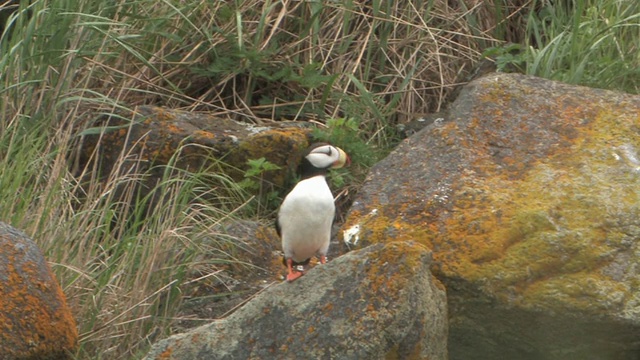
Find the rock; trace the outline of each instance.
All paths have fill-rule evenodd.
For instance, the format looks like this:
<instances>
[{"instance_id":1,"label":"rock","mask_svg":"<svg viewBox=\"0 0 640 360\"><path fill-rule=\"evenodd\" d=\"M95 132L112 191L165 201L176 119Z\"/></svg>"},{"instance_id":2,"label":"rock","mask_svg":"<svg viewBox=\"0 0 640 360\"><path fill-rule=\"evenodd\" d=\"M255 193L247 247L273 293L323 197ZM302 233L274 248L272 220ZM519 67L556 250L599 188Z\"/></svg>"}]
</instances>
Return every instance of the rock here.
<instances>
[{"instance_id":1,"label":"rock","mask_svg":"<svg viewBox=\"0 0 640 360\"><path fill-rule=\"evenodd\" d=\"M226 253L231 253L235 259L242 259L241 263L230 263L233 272L245 279L256 273L256 270L261 270L270 280L285 280L286 268L283 263L283 256L281 240L276 231L274 222L266 224L258 221L248 220L229 219L213 229L216 236L204 241L200 246L213 249L220 248L223 239L227 239L230 244L229 248L222 247ZM336 238L330 246L327 258L334 259L346 252ZM318 259L314 257L310 262L316 264ZM335 237L335 232L333 232L332 241ZM206 257L211 255L202 255Z\"/></svg>"},{"instance_id":2,"label":"rock","mask_svg":"<svg viewBox=\"0 0 640 360\"><path fill-rule=\"evenodd\" d=\"M396 242L385 245L380 244L350 253L324 265L313 268L303 277L292 283L283 282L269 288L228 317L183 334L175 335L154 345L146 359L291 359L296 358L319 359L446 359L447 316L445 294L442 287L429 271L430 253L423 246L410 242Z\"/></svg>"},{"instance_id":3,"label":"rock","mask_svg":"<svg viewBox=\"0 0 640 360\"><path fill-rule=\"evenodd\" d=\"M425 114L417 117L413 120L405 124L399 124L396 126L396 130L399 136L404 139L413 135L421 130L426 127L434 123L441 123L447 120L448 116L447 111L441 111L441 112L430 114Z\"/></svg>"},{"instance_id":4,"label":"rock","mask_svg":"<svg viewBox=\"0 0 640 360\"><path fill-rule=\"evenodd\" d=\"M184 332L197 326L209 323L211 319L221 318L241 305L265 288L284 280L287 272L283 262L283 255L280 238L277 233L273 222L266 223L253 220L227 219L211 229L210 235L199 244L200 251L192 261L195 264L207 264L207 258L233 259L233 261L216 264L216 275L201 279L204 275L212 271L208 266L200 267L190 267L189 279L200 279L181 289L184 296L177 318L182 319L173 325L173 333ZM333 235L327 258L330 261L345 253L347 248ZM316 266L320 261L315 257L311 259L310 266Z\"/></svg>"},{"instance_id":5,"label":"rock","mask_svg":"<svg viewBox=\"0 0 640 360\"><path fill-rule=\"evenodd\" d=\"M358 194L342 229L346 241L352 247L410 239L418 241L433 250L436 276L446 285L450 317L450 359L637 359L640 353L640 151L640 97L608 91L573 86L522 75L493 74L472 82L451 106L448 121L433 124L406 140L385 159L373 168Z\"/></svg>"},{"instance_id":6,"label":"rock","mask_svg":"<svg viewBox=\"0 0 640 360\"><path fill-rule=\"evenodd\" d=\"M182 319L172 326L175 333L186 331L197 326L209 323L210 319L221 318L241 305L265 288L285 279L286 268L283 264L283 256L280 239L272 222L267 224L257 221L249 220L227 219L211 229L210 237L199 244L201 250L192 262L205 264L211 257L224 259L230 257L235 260L216 265L217 274L194 282L192 286L182 288L184 298L177 318ZM332 236L332 243L327 257L330 261L345 253L345 247ZM195 266L190 269L189 279L199 279L211 271L208 267L202 268ZM318 264L318 258L312 258L310 267Z\"/></svg>"},{"instance_id":7,"label":"rock","mask_svg":"<svg viewBox=\"0 0 640 360\"><path fill-rule=\"evenodd\" d=\"M63 293L41 252L35 243L24 234L0 221L0 359L72 359L71 353L77 346L78 336L75 321L68 307Z\"/></svg>"},{"instance_id":8,"label":"rock","mask_svg":"<svg viewBox=\"0 0 640 360\"><path fill-rule=\"evenodd\" d=\"M264 171L258 180L261 184L263 193L285 186L295 172L303 151L309 144L310 130L290 123L275 123L268 126L256 126L200 113L194 113L148 106L141 106L128 115L106 117L83 132L75 172L87 179L98 176L105 180L116 174L137 180L145 195L165 176L165 165L191 171L207 170L213 173L224 172L236 181L242 180L247 169L247 161L264 158L281 169ZM126 188L118 191L126 194Z\"/></svg>"}]
</instances>

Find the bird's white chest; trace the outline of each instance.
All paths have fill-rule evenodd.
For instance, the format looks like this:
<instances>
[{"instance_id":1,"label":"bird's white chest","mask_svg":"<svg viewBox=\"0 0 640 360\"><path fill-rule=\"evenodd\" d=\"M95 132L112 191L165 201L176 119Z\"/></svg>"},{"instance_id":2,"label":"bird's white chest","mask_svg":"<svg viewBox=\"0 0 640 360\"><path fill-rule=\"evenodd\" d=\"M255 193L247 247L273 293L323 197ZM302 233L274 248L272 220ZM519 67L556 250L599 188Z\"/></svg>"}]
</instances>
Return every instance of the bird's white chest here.
<instances>
[{"instance_id":1,"label":"bird's white chest","mask_svg":"<svg viewBox=\"0 0 640 360\"><path fill-rule=\"evenodd\" d=\"M296 261L304 261L323 249L325 251L329 244L332 224L335 212L335 207L333 197L324 177L325 176L317 176L299 182L285 198L281 206L278 216L278 220L281 230L283 249L286 257L291 257Z\"/></svg>"}]
</instances>

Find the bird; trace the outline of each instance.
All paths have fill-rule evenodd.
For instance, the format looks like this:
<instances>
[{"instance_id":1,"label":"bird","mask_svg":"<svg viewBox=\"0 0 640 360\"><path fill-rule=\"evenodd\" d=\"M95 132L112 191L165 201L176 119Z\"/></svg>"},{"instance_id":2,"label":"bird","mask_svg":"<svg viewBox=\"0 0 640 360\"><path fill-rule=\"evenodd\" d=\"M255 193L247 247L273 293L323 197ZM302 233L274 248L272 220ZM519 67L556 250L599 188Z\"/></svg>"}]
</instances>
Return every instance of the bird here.
<instances>
[{"instance_id":1,"label":"bird","mask_svg":"<svg viewBox=\"0 0 640 360\"><path fill-rule=\"evenodd\" d=\"M292 282L304 274L294 269L299 265L307 265L313 255L318 255L321 264L325 264L327 252L330 244L331 229L335 214L335 208L334 199L326 180L326 175L329 169L341 168L350 164L350 157L341 149L326 143L314 143L306 150L298 168L301 178L295 186L285 197L279 208L276 220L276 230L282 241L282 248L284 253L283 262L288 271L286 278L287 282Z\"/></svg>"}]
</instances>

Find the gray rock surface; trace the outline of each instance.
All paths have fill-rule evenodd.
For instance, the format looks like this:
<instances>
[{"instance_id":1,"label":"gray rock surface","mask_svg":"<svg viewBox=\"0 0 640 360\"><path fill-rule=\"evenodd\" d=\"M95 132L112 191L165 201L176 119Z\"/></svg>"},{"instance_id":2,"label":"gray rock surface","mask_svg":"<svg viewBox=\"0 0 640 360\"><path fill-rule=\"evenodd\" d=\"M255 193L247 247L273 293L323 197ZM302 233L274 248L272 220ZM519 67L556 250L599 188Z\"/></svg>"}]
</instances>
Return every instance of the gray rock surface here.
<instances>
[{"instance_id":1,"label":"gray rock surface","mask_svg":"<svg viewBox=\"0 0 640 360\"><path fill-rule=\"evenodd\" d=\"M228 317L185 333L173 336L154 345L146 359L379 359L447 359L447 315L445 293L442 287L429 271L431 260L430 252L422 246L412 242L398 242L385 245L380 244L344 255L324 265L313 268L306 275L292 283L281 283L269 288Z\"/></svg>"}]
</instances>

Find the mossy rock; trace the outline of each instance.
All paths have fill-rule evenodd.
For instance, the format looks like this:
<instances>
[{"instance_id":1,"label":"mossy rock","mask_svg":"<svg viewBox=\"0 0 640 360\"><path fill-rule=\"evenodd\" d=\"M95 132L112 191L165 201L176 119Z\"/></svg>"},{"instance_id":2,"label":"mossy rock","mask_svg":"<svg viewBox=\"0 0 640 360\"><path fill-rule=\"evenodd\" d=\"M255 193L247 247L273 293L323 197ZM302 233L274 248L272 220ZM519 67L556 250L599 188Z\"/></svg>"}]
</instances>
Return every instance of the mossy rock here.
<instances>
[{"instance_id":1,"label":"mossy rock","mask_svg":"<svg viewBox=\"0 0 640 360\"><path fill-rule=\"evenodd\" d=\"M124 203L131 203L136 198L149 198L147 206L152 206L166 194L156 190L168 174L184 171L201 174L210 174L213 182L210 188L219 188L220 192L212 191L208 196L212 198L229 196L225 191L229 180L237 183L243 180L249 167L248 161L262 158L276 166L264 171L257 177L252 179L252 187L241 187L246 192L255 191L256 196L273 192L283 193L291 184L303 152L309 145L311 137L311 129L298 123L287 122L279 123L274 122L266 126L257 126L211 115L147 106L141 106L131 112L102 118L82 131L74 173L81 176L81 183L93 184L96 178L104 185L111 180L116 199Z\"/></svg>"},{"instance_id":2,"label":"mossy rock","mask_svg":"<svg viewBox=\"0 0 640 360\"><path fill-rule=\"evenodd\" d=\"M373 168L358 195L342 229L354 247L400 240L416 240L434 251L435 273L447 287L451 312L451 359L484 359L507 358L530 359L601 358L634 359L640 354L640 257L640 119L640 96L569 85L517 74L493 74L470 83L451 107L446 121L433 124L406 140L389 156Z\"/></svg>"}]
</instances>

